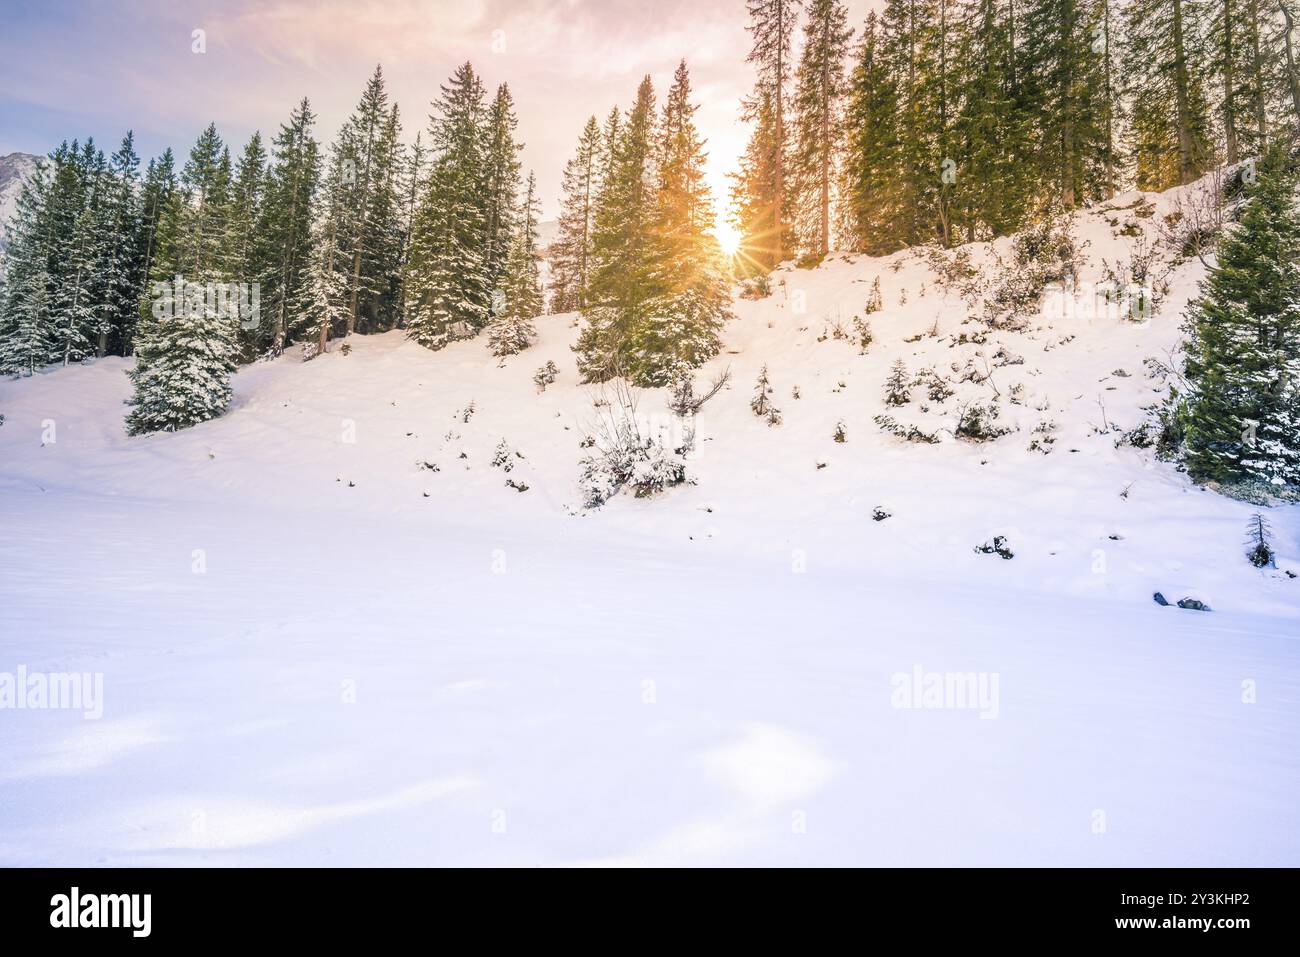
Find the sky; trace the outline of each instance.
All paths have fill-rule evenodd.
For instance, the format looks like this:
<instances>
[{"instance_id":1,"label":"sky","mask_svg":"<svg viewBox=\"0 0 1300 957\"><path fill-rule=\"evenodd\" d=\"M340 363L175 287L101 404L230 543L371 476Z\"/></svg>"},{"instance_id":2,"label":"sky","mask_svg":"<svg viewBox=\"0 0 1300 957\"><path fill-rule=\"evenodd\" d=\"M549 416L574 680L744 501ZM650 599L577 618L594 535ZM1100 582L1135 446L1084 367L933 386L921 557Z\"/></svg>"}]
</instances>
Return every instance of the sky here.
<instances>
[{"instance_id":1,"label":"sky","mask_svg":"<svg viewBox=\"0 0 1300 957\"><path fill-rule=\"evenodd\" d=\"M401 107L406 141L425 128L440 85L460 62L471 60L490 90L506 81L516 100L524 167L536 171L547 219L557 214L562 171L587 117L630 105L641 77L649 73L661 98L680 59L687 60L698 105L696 119L709 145L709 180L721 207L748 134L739 117L740 101L753 83L744 0L167 0L0 0L0 156L15 151L44 154L64 139L94 137L109 153L127 129L135 130L138 151L147 158L171 146L182 160L199 132L211 120L235 152L257 128L268 140L301 96L309 97L318 116L317 138L328 144L355 105L375 65L382 62L390 95ZM857 27L874 0L850 0L850 21ZM195 52L195 30L203 31L205 52Z\"/></svg>"}]
</instances>

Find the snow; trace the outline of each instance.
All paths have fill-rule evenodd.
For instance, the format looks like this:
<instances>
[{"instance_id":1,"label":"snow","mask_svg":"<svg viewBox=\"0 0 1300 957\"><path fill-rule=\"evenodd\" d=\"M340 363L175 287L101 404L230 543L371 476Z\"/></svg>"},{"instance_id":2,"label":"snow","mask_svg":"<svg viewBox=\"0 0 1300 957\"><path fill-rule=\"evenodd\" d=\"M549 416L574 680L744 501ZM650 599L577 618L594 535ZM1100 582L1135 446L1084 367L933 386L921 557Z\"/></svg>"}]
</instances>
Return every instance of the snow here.
<instances>
[{"instance_id":1,"label":"snow","mask_svg":"<svg viewBox=\"0 0 1300 957\"><path fill-rule=\"evenodd\" d=\"M573 316L544 317L533 349L498 361L480 338L432 354L394 334L356 338L307 364L292 355L240 371L230 414L180 434L125 437L126 362L116 358L0 384L0 670L103 673L104 716L96 721L70 710L0 710L0 864L799 864L1298 865L1300 857L1300 578L1300 508L1271 509L1280 568L1261 572L1245 562L1243 540L1251 507L1196 488L1173 467L1096 430L1103 418L1131 430L1163 389L1142 364L1177 347L1180 311L1204 268L1193 260L1173 273L1169 297L1150 322L1045 318L979 346L951 344L970 306L940 289L923 259L905 252L884 260L836 256L820 269L781 271L772 298L739 302L720 355L696 381L730 367L732 383L700 413L692 485L583 512L576 476L599 390L576 383ZM1000 391L1024 383L1023 404L1003 403L1000 424L1021 429L990 443L910 444L880 432L875 414L939 424L989 387L965 383L942 407L886 409L882 386L894 360L946 369L1002 345L1026 361L994 373ZM996 675L997 708L895 708L895 675ZM1092 268L1127 254L1133 239L1115 234L1133 195L1080 218ZM879 275L884 298L868 353L822 333L837 316L847 327ZM754 382L765 363L784 422L771 428L748 409ZM638 413L679 440L661 391L641 393ZM1207 601L1210 614L1156 606L1155 592ZM502 440L523 454L508 477L488 463ZM1049 455L1027 448L1043 418L1059 425ZM995 535L1007 536L1014 560L974 552ZM550 358L562 372L540 395L532 374ZM1156 195L1152 230L1177 197Z\"/></svg>"}]
</instances>

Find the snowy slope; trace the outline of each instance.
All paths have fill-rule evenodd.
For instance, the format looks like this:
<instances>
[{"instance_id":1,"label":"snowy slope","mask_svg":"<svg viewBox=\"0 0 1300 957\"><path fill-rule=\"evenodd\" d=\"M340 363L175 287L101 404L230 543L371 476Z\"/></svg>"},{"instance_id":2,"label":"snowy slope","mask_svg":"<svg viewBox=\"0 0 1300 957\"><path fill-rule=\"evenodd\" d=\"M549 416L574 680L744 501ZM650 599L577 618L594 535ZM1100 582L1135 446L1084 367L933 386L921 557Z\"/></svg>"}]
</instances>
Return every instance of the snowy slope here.
<instances>
[{"instance_id":1,"label":"snowy slope","mask_svg":"<svg viewBox=\"0 0 1300 957\"><path fill-rule=\"evenodd\" d=\"M105 715L95 722L67 712L0 712L0 860L9 863L525 863L1300 864L1300 578L1300 508L1272 509L1280 569L1251 569L1240 545L1251 508L1198 489L1148 451L1115 445L1163 390L1143 364L1177 348L1180 312L1204 268L1193 259L1169 275L1169 294L1151 321L1049 316L971 344L973 304L941 284L926 257L905 252L880 260L838 255L819 269L779 271L771 298L738 301L722 354L698 378L731 368L732 383L700 413L691 486L582 512L576 476L601 390L576 382L573 316L545 317L533 349L500 362L478 340L430 354L395 334L357 339L308 364L290 356L240 371L230 414L181 434L128 439L121 430L126 363L113 359L0 385L0 504L9 533L0 544L0 667L104 672ZM1173 196L1123 197L1077 222L1092 276L1132 251L1179 201ZM1001 696L986 712L895 708L892 679L913 671L996 674ZM991 381L954 383L951 399L886 408L882 385L895 360L948 372L990 360ZM961 402L990 400L996 390L1008 436L976 445L941 431ZM877 276L884 298L866 354L830 331L859 314ZM753 381L766 364L784 422L770 427L749 411ZM937 445L910 444L876 427L882 411L940 432ZM673 440L679 425L657 390L640 394L638 414ZM1153 605L1154 591L1206 600L1210 614ZM523 455L508 476L489 463L501 440ZM531 376L549 358L561 378L539 395ZM1006 535L1014 560L974 552L995 535ZM1030 448L1043 421L1055 423L1048 453ZM977 268L1008 248L971 248Z\"/></svg>"},{"instance_id":2,"label":"snowy slope","mask_svg":"<svg viewBox=\"0 0 1300 957\"><path fill-rule=\"evenodd\" d=\"M16 152L0 157L0 252L7 247L7 226L16 209L18 193L24 180L36 167L41 158L30 154Z\"/></svg>"}]
</instances>

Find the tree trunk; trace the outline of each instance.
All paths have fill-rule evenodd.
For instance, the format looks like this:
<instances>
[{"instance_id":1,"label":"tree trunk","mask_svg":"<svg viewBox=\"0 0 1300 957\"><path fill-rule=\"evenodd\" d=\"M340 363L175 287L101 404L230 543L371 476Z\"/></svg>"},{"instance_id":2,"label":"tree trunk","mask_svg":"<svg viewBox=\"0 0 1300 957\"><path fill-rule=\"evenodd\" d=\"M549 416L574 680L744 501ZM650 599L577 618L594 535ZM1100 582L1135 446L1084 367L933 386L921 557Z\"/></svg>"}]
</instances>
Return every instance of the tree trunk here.
<instances>
[{"instance_id":1,"label":"tree trunk","mask_svg":"<svg viewBox=\"0 0 1300 957\"><path fill-rule=\"evenodd\" d=\"M1231 0L1223 0L1222 12L1223 24L1223 71L1224 99L1223 103L1226 161L1228 165L1236 165L1239 160L1239 149L1236 125L1235 82L1234 59L1236 55L1233 30L1234 26L1232 4Z\"/></svg>"},{"instance_id":2,"label":"tree trunk","mask_svg":"<svg viewBox=\"0 0 1300 957\"><path fill-rule=\"evenodd\" d=\"M1287 76L1297 128L1300 129L1300 79L1297 74L1292 42L1292 35L1294 26L1292 13L1283 1L1279 0L1278 5L1286 24L1284 35L1287 64Z\"/></svg>"},{"instance_id":3,"label":"tree trunk","mask_svg":"<svg viewBox=\"0 0 1300 957\"><path fill-rule=\"evenodd\" d=\"M1196 166L1193 150L1190 109L1190 81L1188 73L1183 23L1182 0L1173 0L1173 27L1176 115L1180 184L1187 184L1195 178Z\"/></svg>"}]
</instances>

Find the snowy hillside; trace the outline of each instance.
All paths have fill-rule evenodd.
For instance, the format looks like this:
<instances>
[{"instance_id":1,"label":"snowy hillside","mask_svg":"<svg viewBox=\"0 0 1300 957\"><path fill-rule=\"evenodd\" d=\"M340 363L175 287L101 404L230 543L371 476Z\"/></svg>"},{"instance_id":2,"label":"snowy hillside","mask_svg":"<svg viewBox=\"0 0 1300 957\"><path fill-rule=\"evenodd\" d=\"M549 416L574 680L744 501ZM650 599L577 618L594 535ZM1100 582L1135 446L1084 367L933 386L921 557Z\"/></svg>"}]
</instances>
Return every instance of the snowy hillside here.
<instances>
[{"instance_id":1,"label":"snowy hillside","mask_svg":"<svg viewBox=\"0 0 1300 957\"><path fill-rule=\"evenodd\" d=\"M0 157L0 251L7 247L7 226L16 209L17 199L22 182L35 168L40 158L31 154L17 152Z\"/></svg>"},{"instance_id":2,"label":"snowy hillside","mask_svg":"<svg viewBox=\"0 0 1300 957\"><path fill-rule=\"evenodd\" d=\"M882 259L835 254L817 270L779 269L769 297L738 300L721 355L697 375L697 390L729 368L731 383L699 412L687 486L584 510L577 474L611 391L579 384L573 362L576 316L544 317L533 349L499 361L478 340L431 353L394 334L355 338L310 363L293 354L240 371L230 414L178 434L125 437L126 360L112 359L0 384L0 496L9 533L0 544L0 623L9 667L104 673L104 717L94 722L66 712L10 712L0 726L0 863L303 863L1272 864L1300 864L1300 507L1271 509L1280 567L1260 572L1246 563L1242 542L1251 507L1200 489L1130 438L1168 388L1154 370L1178 349L1180 314L1205 268L1196 259L1150 266L1161 300L1149 319L1050 304L1017 328L989 331L973 283L1011 276L1012 241L967 247L969 262L908 251ZM1075 219L1086 289L1160 249L1192 194L1126 195ZM915 671L995 675L995 700L981 710L898 708L893 677ZM684 440L663 390L639 393L637 415L672 446ZM779 425L750 410L756 379L766 365ZM1210 613L1155 605L1154 593L1206 602ZM886 381L901 360L907 401L887 402ZM550 359L560 375L540 393L533 374ZM966 437L974 409L997 438ZM1000 535L1014 558L977 552ZM865 353L854 317L871 324ZM863 315L879 279L880 310Z\"/></svg>"}]
</instances>

